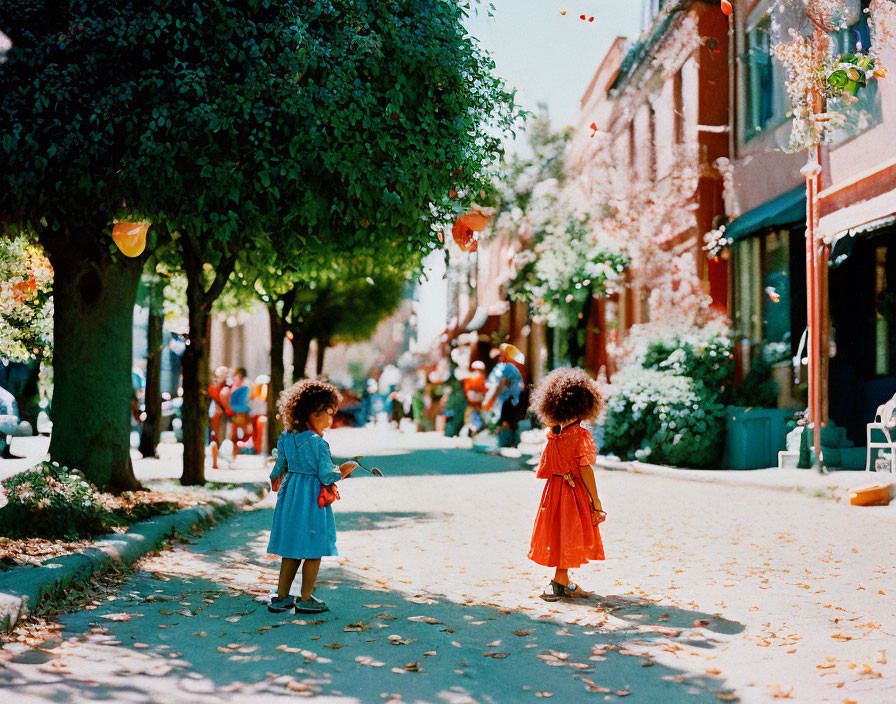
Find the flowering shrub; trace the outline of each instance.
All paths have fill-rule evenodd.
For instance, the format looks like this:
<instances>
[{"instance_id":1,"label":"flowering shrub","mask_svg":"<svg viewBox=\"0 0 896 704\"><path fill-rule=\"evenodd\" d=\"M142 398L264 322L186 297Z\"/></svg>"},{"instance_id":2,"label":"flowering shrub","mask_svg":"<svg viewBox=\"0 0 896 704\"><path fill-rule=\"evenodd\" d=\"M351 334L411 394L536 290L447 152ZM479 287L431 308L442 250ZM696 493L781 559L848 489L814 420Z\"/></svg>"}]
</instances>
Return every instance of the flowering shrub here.
<instances>
[{"instance_id":1,"label":"flowering shrub","mask_svg":"<svg viewBox=\"0 0 896 704\"><path fill-rule=\"evenodd\" d=\"M604 428L604 450L625 458L687 467L711 467L717 465L723 448L724 436L725 397L729 393L733 369L731 341L718 326L711 325L684 335L679 334L666 338L660 335L636 350L631 363L618 373L610 386Z\"/></svg>"},{"instance_id":2,"label":"flowering shrub","mask_svg":"<svg viewBox=\"0 0 896 704\"><path fill-rule=\"evenodd\" d=\"M51 294L53 271L41 248L22 235L9 238L0 238L0 358L16 361L26 361L33 358L41 359L48 356L51 347L53 306Z\"/></svg>"},{"instance_id":3,"label":"flowering shrub","mask_svg":"<svg viewBox=\"0 0 896 704\"><path fill-rule=\"evenodd\" d=\"M532 247L519 252L514 258L517 273L507 289L513 299L529 301L533 308L533 319L544 322L553 327L569 328L577 325L579 315L592 295L603 296L620 280L628 262L627 255L601 246L586 224L570 214L565 225L547 221L534 233Z\"/></svg>"},{"instance_id":4,"label":"flowering shrub","mask_svg":"<svg viewBox=\"0 0 896 704\"><path fill-rule=\"evenodd\" d=\"M103 503L102 496L95 486L87 480L82 472L62 466L55 462L44 462L26 471L2 481L2 486L6 493L7 504L0 509L0 534L9 537L72 537L107 532L117 521L114 515Z\"/></svg>"}]
</instances>

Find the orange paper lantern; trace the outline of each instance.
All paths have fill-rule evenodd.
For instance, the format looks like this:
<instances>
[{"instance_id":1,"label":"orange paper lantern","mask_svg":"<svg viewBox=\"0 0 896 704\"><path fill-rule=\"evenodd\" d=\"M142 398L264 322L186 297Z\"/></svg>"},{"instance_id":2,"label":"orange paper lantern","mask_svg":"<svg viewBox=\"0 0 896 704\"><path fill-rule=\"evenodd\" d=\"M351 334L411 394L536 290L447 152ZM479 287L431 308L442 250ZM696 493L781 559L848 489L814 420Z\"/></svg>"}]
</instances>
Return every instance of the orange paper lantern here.
<instances>
[{"instance_id":1,"label":"orange paper lantern","mask_svg":"<svg viewBox=\"0 0 896 704\"><path fill-rule=\"evenodd\" d=\"M478 243L473 237L474 233L472 229L462 221L462 218L458 218L452 229L453 238L462 251L469 252L476 251Z\"/></svg>"},{"instance_id":2,"label":"orange paper lantern","mask_svg":"<svg viewBox=\"0 0 896 704\"><path fill-rule=\"evenodd\" d=\"M113 226L112 235L113 240L123 254L129 257L137 257L144 251L146 244L146 236L150 223L144 222L115 222Z\"/></svg>"},{"instance_id":3,"label":"orange paper lantern","mask_svg":"<svg viewBox=\"0 0 896 704\"><path fill-rule=\"evenodd\" d=\"M485 229L489 221L490 217L482 214L481 212L475 211L474 212L465 214L458 218L458 222L461 222L475 232L480 232Z\"/></svg>"}]
</instances>

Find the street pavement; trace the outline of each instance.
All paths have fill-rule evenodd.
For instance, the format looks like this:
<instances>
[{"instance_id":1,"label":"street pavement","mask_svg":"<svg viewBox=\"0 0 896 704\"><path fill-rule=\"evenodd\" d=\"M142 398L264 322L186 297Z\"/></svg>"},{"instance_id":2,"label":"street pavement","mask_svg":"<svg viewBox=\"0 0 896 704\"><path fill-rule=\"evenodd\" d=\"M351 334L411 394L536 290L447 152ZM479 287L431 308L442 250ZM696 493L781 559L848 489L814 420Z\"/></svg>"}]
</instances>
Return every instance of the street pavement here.
<instances>
[{"instance_id":1,"label":"street pavement","mask_svg":"<svg viewBox=\"0 0 896 704\"><path fill-rule=\"evenodd\" d=\"M162 554L142 559L135 570L88 609L59 617L63 629L40 648L8 643L0 652L0 692L14 692L14 702L258 702L302 695L323 702L522 702L534 700L656 702L774 701L887 703L896 701L896 540L896 514L891 507L856 508L842 502L763 488L685 481L673 477L597 470L598 487L609 518L601 528L608 559L574 571L573 578L597 594L590 600L551 603L539 599L551 572L526 560L531 523L543 484L520 461L474 453L432 436L345 430L329 435L335 456L365 455L364 465L380 467L387 478L357 477L344 482L336 507L340 557L324 560L317 593L332 609L322 616L268 614L263 601L275 584L279 562L265 555L274 495L206 533L176 542ZM256 478L266 471L257 462L231 471Z\"/></svg>"}]
</instances>

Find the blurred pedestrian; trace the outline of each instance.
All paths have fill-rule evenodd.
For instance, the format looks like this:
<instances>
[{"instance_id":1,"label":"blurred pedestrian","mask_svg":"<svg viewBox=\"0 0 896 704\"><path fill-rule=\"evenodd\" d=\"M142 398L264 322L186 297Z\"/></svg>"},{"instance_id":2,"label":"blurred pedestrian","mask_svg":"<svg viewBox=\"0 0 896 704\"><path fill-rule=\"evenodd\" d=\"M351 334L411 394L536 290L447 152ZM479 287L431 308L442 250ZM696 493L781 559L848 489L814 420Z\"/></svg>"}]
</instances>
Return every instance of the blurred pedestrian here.
<instances>
[{"instance_id":1,"label":"blurred pedestrian","mask_svg":"<svg viewBox=\"0 0 896 704\"><path fill-rule=\"evenodd\" d=\"M238 453L240 443L246 444L251 438L253 430L250 415L250 396L251 390L246 382L247 370L243 367L238 367L233 370L229 402L232 413L230 418L231 424L231 439L233 443L233 458L235 459Z\"/></svg>"},{"instance_id":2,"label":"blurred pedestrian","mask_svg":"<svg viewBox=\"0 0 896 704\"><path fill-rule=\"evenodd\" d=\"M525 359L522 353L513 345L505 343L491 351L490 356L498 361L490 374L486 383L487 391L483 406L484 411L492 410L493 421L498 427L499 447L515 446L517 429L522 413L521 397L525 389L525 383L522 371Z\"/></svg>"},{"instance_id":3,"label":"blurred pedestrian","mask_svg":"<svg viewBox=\"0 0 896 704\"><path fill-rule=\"evenodd\" d=\"M482 406L487 389L484 362L477 360L470 365L470 372L463 380L463 390L467 404L464 414L464 426L472 434L478 433L484 426L484 422L482 414Z\"/></svg>"}]
</instances>

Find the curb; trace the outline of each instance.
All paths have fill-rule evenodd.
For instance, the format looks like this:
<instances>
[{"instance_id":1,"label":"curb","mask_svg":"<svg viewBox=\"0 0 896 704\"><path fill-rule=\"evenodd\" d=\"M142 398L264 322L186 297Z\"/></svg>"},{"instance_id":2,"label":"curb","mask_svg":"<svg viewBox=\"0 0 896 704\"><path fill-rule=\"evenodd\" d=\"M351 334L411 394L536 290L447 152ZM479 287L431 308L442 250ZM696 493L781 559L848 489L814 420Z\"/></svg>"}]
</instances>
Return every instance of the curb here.
<instances>
[{"instance_id":1,"label":"curb","mask_svg":"<svg viewBox=\"0 0 896 704\"><path fill-rule=\"evenodd\" d=\"M741 471L727 470L742 475L737 479L731 479L718 475L717 470L702 470L672 467L633 461L615 460L599 454L596 465L608 471L617 471L670 478L680 480L727 486L795 493L802 493L829 500L842 501L854 487L825 481L813 470L803 470L806 474L805 481L786 483L765 481L747 478L751 472L773 471L774 469ZM850 472L872 481L878 478L865 478L865 473Z\"/></svg>"},{"instance_id":2,"label":"curb","mask_svg":"<svg viewBox=\"0 0 896 704\"><path fill-rule=\"evenodd\" d=\"M125 534L110 534L98 537L93 546L83 552L48 559L35 567L21 567L0 574L0 630L11 631L18 620L25 617L47 596L61 592L73 585L85 582L116 567L127 566L149 553L157 551L174 533L186 534L198 526L207 527L230 515L238 508L262 498L267 492L267 483L253 483L244 488L222 490L206 504L181 510L132 525Z\"/></svg>"}]
</instances>

